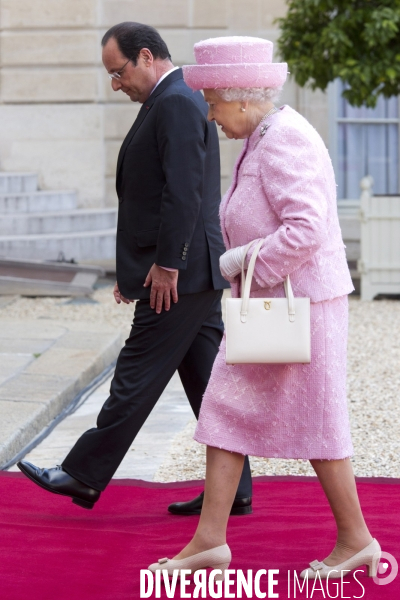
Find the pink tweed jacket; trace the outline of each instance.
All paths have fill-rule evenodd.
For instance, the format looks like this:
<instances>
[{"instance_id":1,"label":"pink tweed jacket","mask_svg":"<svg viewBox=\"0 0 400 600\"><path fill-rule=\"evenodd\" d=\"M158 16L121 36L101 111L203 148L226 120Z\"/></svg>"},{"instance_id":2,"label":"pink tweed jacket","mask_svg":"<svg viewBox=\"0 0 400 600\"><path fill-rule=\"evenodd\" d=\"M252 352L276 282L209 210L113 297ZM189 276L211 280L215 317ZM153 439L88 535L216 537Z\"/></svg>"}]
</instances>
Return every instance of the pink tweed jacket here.
<instances>
[{"instance_id":1,"label":"pink tweed jacket","mask_svg":"<svg viewBox=\"0 0 400 600\"><path fill-rule=\"evenodd\" d=\"M283 279L290 274L294 295L309 297L313 303L346 295L354 289L348 268L337 214L336 187L332 165L326 147L316 130L299 114L288 106L284 106L265 121L269 126L264 136L260 136L259 126L244 144L243 149L235 165L232 184L221 203L220 214L222 232L227 249L247 244L252 240L264 239L256 264L251 296L284 297ZM232 285L232 297L240 296L240 275ZM247 258L251 255L252 247Z\"/></svg>"}]
</instances>

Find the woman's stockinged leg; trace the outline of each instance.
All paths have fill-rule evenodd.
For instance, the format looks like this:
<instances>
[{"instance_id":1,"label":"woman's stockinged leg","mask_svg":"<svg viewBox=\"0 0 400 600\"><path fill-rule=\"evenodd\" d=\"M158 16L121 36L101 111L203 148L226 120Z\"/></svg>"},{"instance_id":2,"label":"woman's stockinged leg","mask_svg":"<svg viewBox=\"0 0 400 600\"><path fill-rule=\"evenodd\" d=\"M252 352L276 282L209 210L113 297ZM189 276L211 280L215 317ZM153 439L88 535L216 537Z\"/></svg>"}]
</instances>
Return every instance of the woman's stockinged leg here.
<instances>
[{"instance_id":1,"label":"woman's stockinged leg","mask_svg":"<svg viewBox=\"0 0 400 600\"><path fill-rule=\"evenodd\" d=\"M204 498L202 510L196 531L192 539L186 547L174 558L178 559L185 558L212 548L220 546L226 543L226 529L230 512L235 496L243 467L244 459L243 455L207 446L206 476Z\"/></svg>"},{"instance_id":2,"label":"woman's stockinged leg","mask_svg":"<svg viewBox=\"0 0 400 600\"><path fill-rule=\"evenodd\" d=\"M373 539L364 520L360 505L350 458L339 460L310 460L327 497L335 519L337 528L337 540L332 553L322 561L329 566L334 566L346 560L367 546Z\"/></svg>"}]
</instances>

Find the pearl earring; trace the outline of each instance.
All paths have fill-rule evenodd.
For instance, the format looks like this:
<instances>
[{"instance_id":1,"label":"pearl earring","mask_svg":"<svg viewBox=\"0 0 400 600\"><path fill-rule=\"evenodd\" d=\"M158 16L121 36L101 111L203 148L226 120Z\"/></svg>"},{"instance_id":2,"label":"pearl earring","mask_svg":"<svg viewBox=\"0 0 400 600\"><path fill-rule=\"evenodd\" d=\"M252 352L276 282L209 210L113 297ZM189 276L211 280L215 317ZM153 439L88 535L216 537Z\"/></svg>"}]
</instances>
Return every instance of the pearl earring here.
<instances>
[{"instance_id":1,"label":"pearl earring","mask_svg":"<svg viewBox=\"0 0 400 600\"><path fill-rule=\"evenodd\" d=\"M240 108L241 112L245 112L247 110L243 107Z\"/></svg>"}]
</instances>

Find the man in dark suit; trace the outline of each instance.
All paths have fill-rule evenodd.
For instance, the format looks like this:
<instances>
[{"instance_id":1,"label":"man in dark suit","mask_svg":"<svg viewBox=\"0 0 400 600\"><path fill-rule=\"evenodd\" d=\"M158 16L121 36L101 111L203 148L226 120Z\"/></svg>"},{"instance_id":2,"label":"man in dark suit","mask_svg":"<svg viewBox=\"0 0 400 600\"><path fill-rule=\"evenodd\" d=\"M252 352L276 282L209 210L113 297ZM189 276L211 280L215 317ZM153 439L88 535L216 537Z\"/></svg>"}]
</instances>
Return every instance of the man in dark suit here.
<instances>
[{"instance_id":1,"label":"man in dark suit","mask_svg":"<svg viewBox=\"0 0 400 600\"><path fill-rule=\"evenodd\" d=\"M128 303L137 300L131 333L119 355L109 397L98 416L97 425L82 435L65 459L61 467L41 469L22 460L17 466L33 481L49 491L72 497L74 503L91 509L107 485L173 374L177 369L194 414L198 416L202 398L222 336L221 301L222 291L227 285L219 271L219 257L225 251L219 227L220 171L218 138L215 124L207 121L207 106L201 94L192 92L184 83L181 69L174 67L166 45L156 30L149 26L128 22L113 26L103 37L103 61L115 91L121 90L142 107L121 148L118 159L116 184L119 201L117 236L117 283L114 289L115 301ZM251 513L251 480L249 464L247 459L231 514ZM172 504L168 509L175 514L199 514L203 498L201 494L192 501Z\"/></svg>"}]
</instances>

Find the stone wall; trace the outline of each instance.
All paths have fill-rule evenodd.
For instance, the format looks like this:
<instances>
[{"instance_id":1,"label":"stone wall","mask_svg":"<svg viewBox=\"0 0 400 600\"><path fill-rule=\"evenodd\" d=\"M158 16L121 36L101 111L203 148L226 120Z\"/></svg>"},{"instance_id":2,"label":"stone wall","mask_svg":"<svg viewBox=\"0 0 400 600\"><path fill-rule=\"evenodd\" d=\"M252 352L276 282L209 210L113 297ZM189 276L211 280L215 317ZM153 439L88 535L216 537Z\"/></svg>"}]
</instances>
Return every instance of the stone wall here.
<instances>
[{"instance_id":1,"label":"stone wall","mask_svg":"<svg viewBox=\"0 0 400 600\"><path fill-rule=\"evenodd\" d=\"M78 189L80 206L87 207L115 205L114 179L117 156L121 142L136 116L139 106L131 103L122 92L113 92L108 78L102 65L100 41L103 34L111 25L126 20L133 20L150 24L158 28L168 45L175 65L193 62L193 44L201 39L223 35L251 35L276 40L278 32L273 22L276 17L283 16L286 10L284 0L163 0L22 0L0 0L0 170L38 172L42 189ZM280 101L291 105L307 117L327 142L327 103L324 94L312 94L288 82ZM227 189L233 165L242 143L227 140L221 135L222 191Z\"/></svg>"}]
</instances>

